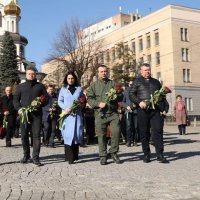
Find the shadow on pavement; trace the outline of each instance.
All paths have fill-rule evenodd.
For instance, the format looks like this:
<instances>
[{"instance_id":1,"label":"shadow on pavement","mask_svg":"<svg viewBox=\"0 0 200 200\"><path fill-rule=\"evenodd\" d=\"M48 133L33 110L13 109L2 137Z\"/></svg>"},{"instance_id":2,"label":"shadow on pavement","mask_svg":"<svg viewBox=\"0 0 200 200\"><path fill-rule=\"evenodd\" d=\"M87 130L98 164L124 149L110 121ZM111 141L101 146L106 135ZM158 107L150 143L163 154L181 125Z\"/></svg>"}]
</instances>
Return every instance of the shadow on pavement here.
<instances>
[{"instance_id":1,"label":"shadow on pavement","mask_svg":"<svg viewBox=\"0 0 200 200\"><path fill-rule=\"evenodd\" d=\"M165 152L165 154L167 158L169 161L173 161L177 160L184 159L196 156L199 156L200 155L200 151L186 152L179 152L174 151L170 152Z\"/></svg>"}]
</instances>

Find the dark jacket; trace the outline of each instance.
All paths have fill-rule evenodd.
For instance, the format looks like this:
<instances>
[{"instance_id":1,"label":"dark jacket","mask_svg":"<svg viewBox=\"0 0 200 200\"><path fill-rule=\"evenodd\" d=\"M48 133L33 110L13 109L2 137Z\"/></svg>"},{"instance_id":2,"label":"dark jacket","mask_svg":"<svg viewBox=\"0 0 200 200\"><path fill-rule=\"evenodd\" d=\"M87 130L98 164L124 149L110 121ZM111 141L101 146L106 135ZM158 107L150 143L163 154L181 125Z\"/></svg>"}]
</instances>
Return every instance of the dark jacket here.
<instances>
[{"instance_id":1,"label":"dark jacket","mask_svg":"<svg viewBox=\"0 0 200 200\"><path fill-rule=\"evenodd\" d=\"M161 112L164 112L164 110L167 114L169 109L169 104L167 100L165 99L167 98L162 98L162 100L158 102L158 107Z\"/></svg>"},{"instance_id":2,"label":"dark jacket","mask_svg":"<svg viewBox=\"0 0 200 200\"><path fill-rule=\"evenodd\" d=\"M17 87L16 92L14 95L14 101L13 101L15 109L18 110L23 107L26 107L30 105L33 100L37 97L40 97L41 95L45 95L46 98L47 96L47 94L45 86L41 83L36 80L26 80L26 82L22 83ZM40 112L43 109L39 109ZM48 98L47 101L48 103Z\"/></svg>"},{"instance_id":3,"label":"dark jacket","mask_svg":"<svg viewBox=\"0 0 200 200\"><path fill-rule=\"evenodd\" d=\"M137 108L136 110L134 106L133 108L133 104L135 106L133 102L130 100L129 94L130 86L128 89L127 87L123 94L122 105L125 110L126 110L128 106L130 106L133 112L136 113L137 113Z\"/></svg>"},{"instance_id":4,"label":"dark jacket","mask_svg":"<svg viewBox=\"0 0 200 200\"><path fill-rule=\"evenodd\" d=\"M150 78L149 80L145 79L145 78L141 76L137 78L136 78L134 82L133 81L133 86L130 88L129 93L130 100L134 103L138 105L141 101L147 100L150 99L150 95L152 94L153 95L155 91L160 89L161 87L161 85L159 81L158 80L151 77Z\"/></svg>"},{"instance_id":5,"label":"dark jacket","mask_svg":"<svg viewBox=\"0 0 200 200\"><path fill-rule=\"evenodd\" d=\"M49 113L49 109L52 108L53 103L59 99L57 98L56 94L52 94L54 95L48 95L48 104L46 105L42 108L43 114L42 120L45 122L48 121ZM55 112L54 118L58 116L59 112L59 109L57 105L57 108Z\"/></svg>"},{"instance_id":6,"label":"dark jacket","mask_svg":"<svg viewBox=\"0 0 200 200\"><path fill-rule=\"evenodd\" d=\"M93 82L89 88L87 93L88 103L91 107L95 109L96 112L94 113L97 113L97 110L100 110L98 105L99 105L100 102L105 102L106 93L110 91L110 89L114 87L115 83L115 82L109 79L104 80L100 80L98 79L97 81ZM117 113L118 107L118 102L122 100L122 94L121 97L119 97L115 100L112 100L107 107L103 109L104 113L108 114L113 113Z\"/></svg>"},{"instance_id":7,"label":"dark jacket","mask_svg":"<svg viewBox=\"0 0 200 200\"><path fill-rule=\"evenodd\" d=\"M5 110L9 111L10 115L16 115L17 112L16 111L13 104L13 95L11 94L10 96L4 95L1 99L1 101L2 105L0 109L1 109L0 112L3 114Z\"/></svg>"}]
</instances>

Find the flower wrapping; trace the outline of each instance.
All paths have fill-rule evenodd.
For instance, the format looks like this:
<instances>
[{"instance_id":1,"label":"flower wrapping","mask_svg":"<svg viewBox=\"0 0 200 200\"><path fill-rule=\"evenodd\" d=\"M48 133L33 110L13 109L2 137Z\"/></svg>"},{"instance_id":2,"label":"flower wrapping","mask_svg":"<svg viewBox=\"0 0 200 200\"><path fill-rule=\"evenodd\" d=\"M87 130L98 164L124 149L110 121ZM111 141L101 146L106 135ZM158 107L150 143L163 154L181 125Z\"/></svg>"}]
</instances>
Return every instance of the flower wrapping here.
<instances>
[{"instance_id":1,"label":"flower wrapping","mask_svg":"<svg viewBox=\"0 0 200 200\"><path fill-rule=\"evenodd\" d=\"M109 92L105 93L106 96L105 97L104 101L107 105L110 104L111 101L115 100L120 96L122 95L123 90L121 86L122 85L115 84L117 85L113 85L115 86L111 88ZM104 116L104 112L103 114L102 110L101 108L99 114L102 118Z\"/></svg>"},{"instance_id":2,"label":"flower wrapping","mask_svg":"<svg viewBox=\"0 0 200 200\"><path fill-rule=\"evenodd\" d=\"M151 93L150 98L149 100L145 100L145 101L147 105L147 109L155 109L155 107L158 103L161 98L166 97L167 94L172 92L171 89L170 89L166 86L162 86L160 90L156 90L153 95Z\"/></svg>"},{"instance_id":3,"label":"flower wrapping","mask_svg":"<svg viewBox=\"0 0 200 200\"><path fill-rule=\"evenodd\" d=\"M56 110L58 107L58 101L54 101L51 107L51 112L50 110L49 114L52 119L54 115L55 117L56 111Z\"/></svg>"},{"instance_id":4,"label":"flower wrapping","mask_svg":"<svg viewBox=\"0 0 200 200\"><path fill-rule=\"evenodd\" d=\"M8 123L7 115L4 115L3 120L3 128L7 129ZM4 110L4 112L7 112L9 110Z\"/></svg>"},{"instance_id":5,"label":"flower wrapping","mask_svg":"<svg viewBox=\"0 0 200 200\"><path fill-rule=\"evenodd\" d=\"M121 86L119 85L114 85L114 87L110 89L110 91L106 93L106 96L104 101L107 105L108 104L113 100L116 100L119 95L121 95L123 90Z\"/></svg>"},{"instance_id":6,"label":"flower wrapping","mask_svg":"<svg viewBox=\"0 0 200 200\"><path fill-rule=\"evenodd\" d=\"M43 95L39 97L36 97L31 103L31 105L25 108L21 108L19 111L19 114L21 119L21 123L25 125L28 123L29 124L30 124L29 117L29 113L32 113L33 111L37 111L40 107L46 103L46 101L47 101L45 96Z\"/></svg>"},{"instance_id":7,"label":"flower wrapping","mask_svg":"<svg viewBox=\"0 0 200 200\"><path fill-rule=\"evenodd\" d=\"M81 97L77 100L74 100L72 106L70 108L71 112L70 113L66 113L65 111L60 114L59 117L58 121L59 123L59 129L62 129L63 127L63 122L64 118L70 115L71 113L72 115L76 113L80 106L87 103L87 101L85 97Z\"/></svg>"}]
</instances>

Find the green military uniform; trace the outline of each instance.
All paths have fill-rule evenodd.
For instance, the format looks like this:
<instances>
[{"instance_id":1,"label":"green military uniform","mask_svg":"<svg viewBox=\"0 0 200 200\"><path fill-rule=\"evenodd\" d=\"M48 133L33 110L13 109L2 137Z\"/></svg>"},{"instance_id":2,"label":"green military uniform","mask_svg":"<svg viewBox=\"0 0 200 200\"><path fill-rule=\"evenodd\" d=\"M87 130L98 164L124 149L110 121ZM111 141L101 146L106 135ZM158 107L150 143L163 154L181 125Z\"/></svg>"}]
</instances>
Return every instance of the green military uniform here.
<instances>
[{"instance_id":1,"label":"green military uniform","mask_svg":"<svg viewBox=\"0 0 200 200\"><path fill-rule=\"evenodd\" d=\"M118 106L118 99L111 101L109 105L108 105L104 108L100 110L99 105L100 102L105 102L105 97L107 92L109 92L111 88L113 88L115 83L111 80L109 79L105 79L107 80L98 80L92 83L89 89L87 94L88 100L89 105L93 107L95 110L95 124L98 136L99 152L99 156L102 157L106 157L107 155L107 143L106 138L107 126L110 125L111 137L111 147L108 152L112 155L117 153L119 149L120 126L119 121L119 117L117 112Z\"/></svg>"}]
</instances>

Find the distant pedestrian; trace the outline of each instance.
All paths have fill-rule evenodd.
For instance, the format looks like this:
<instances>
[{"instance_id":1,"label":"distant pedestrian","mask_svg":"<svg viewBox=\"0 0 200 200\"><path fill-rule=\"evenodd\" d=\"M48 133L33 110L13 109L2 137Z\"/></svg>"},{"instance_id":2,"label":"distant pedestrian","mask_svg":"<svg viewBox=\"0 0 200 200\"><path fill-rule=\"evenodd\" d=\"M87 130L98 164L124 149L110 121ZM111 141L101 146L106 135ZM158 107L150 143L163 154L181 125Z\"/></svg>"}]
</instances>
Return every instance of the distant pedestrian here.
<instances>
[{"instance_id":1,"label":"distant pedestrian","mask_svg":"<svg viewBox=\"0 0 200 200\"><path fill-rule=\"evenodd\" d=\"M43 114L42 120L43 122L43 128L44 134L43 139L44 145L48 147L53 148L55 147L54 139L56 130L56 126L59 112L58 108L57 97L55 93L55 91L54 86L50 85L48 85L47 88L48 99L49 101L47 105L46 105L42 108Z\"/></svg>"},{"instance_id":2,"label":"distant pedestrian","mask_svg":"<svg viewBox=\"0 0 200 200\"><path fill-rule=\"evenodd\" d=\"M5 116L3 116L4 120L4 126L6 133L6 147L11 147L11 139L13 136L15 129L16 120L17 112L14 107L13 102L13 97L12 90L11 86L7 86L5 89L5 95L1 98L2 104L2 109L1 113Z\"/></svg>"},{"instance_id":3,"label":"distant pedestrian","mask_svg":"<svg viewBox=\"0 0 200 200\"><path fill-rule=\"evenodd\" d=\"M187 114L187 108L185 103L182 99L182 96L181 95L177 95L176 97L176 101L174 107L174 117L178 126L179 134L182 135L186 134L186 124L188 112Z\"/></svg>"},{"instance_id":4,"label":"distant pedestrian","mask_svg":"<svg viewBox=\"0 0 200 200\"><path fill-rule=\"evenodd\" d=\"M125 110L124 118L126 126L126 138L127 136L126 145L127 147L131 147L132 142L133 144L133 146L137 146L138 138L138 128L137 113L137 109L136 105L132 102L130 101L129 94L129 90L133 83L133 81L130 81L129 84L129 86L124 92L122 103L123 106Z\"/></svg>"}]
</instances>

